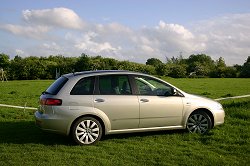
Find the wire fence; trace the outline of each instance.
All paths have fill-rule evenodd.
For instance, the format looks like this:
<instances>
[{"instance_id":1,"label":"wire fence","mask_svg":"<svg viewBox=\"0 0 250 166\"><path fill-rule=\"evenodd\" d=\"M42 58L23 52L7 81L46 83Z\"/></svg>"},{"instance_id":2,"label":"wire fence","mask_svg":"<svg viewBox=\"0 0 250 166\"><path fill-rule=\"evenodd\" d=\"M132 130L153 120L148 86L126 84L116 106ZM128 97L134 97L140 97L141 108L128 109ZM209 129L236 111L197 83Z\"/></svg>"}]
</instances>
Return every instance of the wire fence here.
<instances>
[{"instance_id":1,"label":"wire fence","mask_svg":"<svg viewBox=\"0 0 250 166\"><path fill-rule=\"evenodd\" d=\"M10 105L4 104L0 104L0 107L6 107L13 108L17 108L26 110L27 109L32 110L36 110L37 108L32 107L20 106Z\"/></svg>"},{"instance_id":2,"label":"wire fence","mask_svg":"<svg viewBox=\"0 0 250 166\"><path fill-rule=\"evenodd\" d=\"M215 99L214 100L218 101L232 99L243 98L250 97L250 93L249 95L244 95L231 97L228 97Z\"/></svg>"}]
</instances>

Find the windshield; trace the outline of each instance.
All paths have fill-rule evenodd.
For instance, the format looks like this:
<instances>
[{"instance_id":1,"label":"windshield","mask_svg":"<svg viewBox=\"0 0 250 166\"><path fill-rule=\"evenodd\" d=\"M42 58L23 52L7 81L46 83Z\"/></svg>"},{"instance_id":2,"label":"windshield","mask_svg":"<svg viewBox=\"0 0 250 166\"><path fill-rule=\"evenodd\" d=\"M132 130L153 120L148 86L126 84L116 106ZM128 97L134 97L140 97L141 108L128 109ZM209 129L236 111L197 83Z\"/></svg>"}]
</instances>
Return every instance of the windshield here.
<instances>
[{"instance_id":1,"label":"windshield","mask_svg":"<svg viewBox=\"0 0 250 166\"><path fill-rule=\"evenodd\" d=\"M150 77L138 76L134 78L135 79L137 87L138 90L140 95L148 95L165 96L172 96L173 94L173 87L156 79Z\"/></svg>"}]
</instances>

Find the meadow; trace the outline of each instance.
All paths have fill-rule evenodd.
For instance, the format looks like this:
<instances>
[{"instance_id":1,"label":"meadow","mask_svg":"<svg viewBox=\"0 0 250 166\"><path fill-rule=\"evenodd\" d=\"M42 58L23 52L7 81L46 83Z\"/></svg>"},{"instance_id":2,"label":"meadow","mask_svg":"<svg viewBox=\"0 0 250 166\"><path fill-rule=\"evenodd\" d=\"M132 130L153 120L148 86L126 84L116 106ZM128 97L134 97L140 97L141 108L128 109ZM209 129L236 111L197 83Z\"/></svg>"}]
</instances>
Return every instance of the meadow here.
<instances>
[{"instance_id":1,"label":"meadow","mask_svg":"<svg viewBox=\"0 0 250 166\"><path fill-rule=\"evenodd\" d=\"M233 99L221 101L226 113L225 124L214 128L207 135L190 134L182 130L126 134L113 135L105 136L97 145L91 146L79 146L74 144L69 137L44 132L37 128L34 123L34 110L29 110L0 107L0 165L224 165L249 165L250 161L250 98L243 98L241 99ZM204 96L211 98L216 98L250 94L250 79L205 79L176 79L164 77L162 78L181 89L187 92ZM37 107L40 94L53 82L50 80L36 80L32 81L18 81L0 82L0 104L7 104L23 106Z\"/></svg>"}]
</instances>

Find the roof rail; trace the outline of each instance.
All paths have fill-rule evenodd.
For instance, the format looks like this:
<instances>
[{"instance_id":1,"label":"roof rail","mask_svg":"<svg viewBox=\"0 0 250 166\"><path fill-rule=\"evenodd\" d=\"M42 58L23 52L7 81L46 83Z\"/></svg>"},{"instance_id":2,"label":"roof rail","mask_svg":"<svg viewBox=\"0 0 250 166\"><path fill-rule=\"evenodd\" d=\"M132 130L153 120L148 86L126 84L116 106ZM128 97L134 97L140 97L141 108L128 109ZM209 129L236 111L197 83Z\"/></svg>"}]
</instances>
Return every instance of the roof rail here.
<instances>
[{"instance_id":1,"label":"roof rail","mask_svg":"<svg viewBox=\"0 0 250 166\"><path fill-rule=\"evenodd\" d=\"M92 71L87 71L77 72L73 73L74 76L86 74L91 74L100 73L115 72L119 73L122 72L129 72L131 71L123 70L96 70Z\"/></svg>"}]
</instances>

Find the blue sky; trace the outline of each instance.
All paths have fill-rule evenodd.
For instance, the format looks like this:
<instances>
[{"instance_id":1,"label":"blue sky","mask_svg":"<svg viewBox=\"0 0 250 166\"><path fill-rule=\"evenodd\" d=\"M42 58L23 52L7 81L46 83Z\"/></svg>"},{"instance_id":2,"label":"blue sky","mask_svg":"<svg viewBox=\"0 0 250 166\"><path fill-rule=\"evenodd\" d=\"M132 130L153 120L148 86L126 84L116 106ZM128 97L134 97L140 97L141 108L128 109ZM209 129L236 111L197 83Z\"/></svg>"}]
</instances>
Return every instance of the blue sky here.
<instances>
[{"instance_id":1,"label":"blue sky","mask_svg":"<svg viewBox=\"0 0 250 166\"><path fill-rule=\"evenodd\" d=\"M149 58L154 57L165 61L166 57L178 56L181 51L185 58L192 54L205 53L209 55L215 60L220 57L224 58L227 64L243 64L250 52L249 44L250 42L250 1L244 0L212 0L208 1L200 0L188 0L190 1L178 0L173 1L167 0L108 0L104 1L98 0L87 1L67 0L25 0L21 1L17 0L2 0L0 8L0 37L5 40L0 40L0 52L8 54L12 57L16 55L24 56L44 56L61 54L65 56L79 56L82 52L92 55L100 55L107 57L144 63Z\"/></svg>"}]
</instances>

